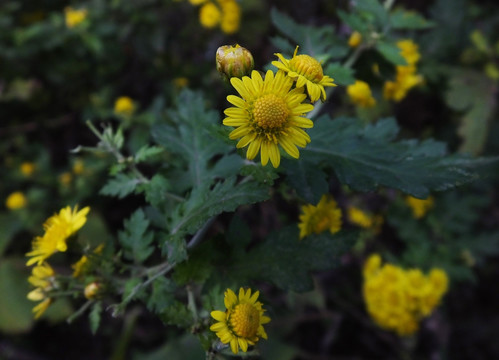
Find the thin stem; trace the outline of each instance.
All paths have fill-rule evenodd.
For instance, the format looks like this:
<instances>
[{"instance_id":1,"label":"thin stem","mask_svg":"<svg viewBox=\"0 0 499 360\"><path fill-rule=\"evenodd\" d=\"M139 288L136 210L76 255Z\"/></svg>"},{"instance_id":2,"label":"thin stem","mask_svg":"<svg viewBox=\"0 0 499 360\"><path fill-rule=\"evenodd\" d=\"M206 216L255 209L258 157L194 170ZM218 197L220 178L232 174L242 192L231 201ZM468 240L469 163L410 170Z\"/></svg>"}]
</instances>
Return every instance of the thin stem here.
<instances>
[{"instance_id":1,"label":"thin stem","mask_svg":"<svg viewBox=\"0 0 499 360\"><path fill-rule=\"evenodd\" d=\"M82 306L66 320L68 324L70 324L77 318L83 314L95 301L93 300L89 300Z\"/></svg>"},{"instance_id":2,"label":"thin stem","mask_svg":"<svg viewBox=\"0 0 499 360\"><path fill-rule=\"evenodd\" d=\"M201 227L191 239L187 245L187 248L190 249L196 246L202 239L206 232L213 223L215 221L216 217L212 217Z\"/></svg>"},{"instance_id":3,"label":"thin stem","mask_svg":"<svg viewBox=\"0 0 499 360\"><path fill-rule=\"evenodd\" d=\"M187 285L186 288L188 300L187 308L190 310L193 315L194 322L197 322L198 320L198 314L194 296L192 289L190 285Z\"/></svg>"}]
</instances>

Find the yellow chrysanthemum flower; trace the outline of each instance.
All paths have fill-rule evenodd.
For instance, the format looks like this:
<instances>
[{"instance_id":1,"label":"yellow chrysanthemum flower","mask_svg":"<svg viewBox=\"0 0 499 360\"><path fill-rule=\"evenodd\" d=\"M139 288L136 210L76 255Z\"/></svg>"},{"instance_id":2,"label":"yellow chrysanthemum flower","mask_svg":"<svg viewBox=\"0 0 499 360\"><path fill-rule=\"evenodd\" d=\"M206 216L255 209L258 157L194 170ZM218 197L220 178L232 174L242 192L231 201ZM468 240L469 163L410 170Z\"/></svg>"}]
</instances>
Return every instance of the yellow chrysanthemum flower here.
<instances>
[{"instance_id":1,"label":"yellow chrysanthemum flower","mask_svg":"<svg viewBox=\"0 0 499 360\"><path fill-rule=\"evenodd\" d=\"M18 191L11 193L7 198L5 204L8 209L13 210L17 210L25 207L27 203L27 200L25 196L22 192Z\"/></svg>"},{"instance_id":2,"label":"yellow chrysanthemum flower","mask_svg":"<svg viewBox=\"0 0 499 360\"><path fill-rule=\"evenodd\" d=\"M35 169L35 164L32 162L23 162L20 166L20 170L23 175L27 177L31 176L34 173Z\"/></svg>"},{"instance_id":3,"label":"yellow chrysanthemum flower","mask_svg":"<svg viewBox=\"0 0 499 360\"><path fill-rule=\"evenodd\" d=\"M442 269L432 269L427 276L419 269L413 269L405 270L392 264L385 264L381 267L381 257L377 254L373 254L366 260L363 271L364 280L363 293L368 313L381 328L394 331L401 336L411 335L418 330L420 321L431 314L442 298L448 288L448 276Z\"/></svg>"},{"instance_id":4,"label":"yellow chrysanthemum flower","mask_svg":"<svg viewBox=\"0 0 499 360\"><path fill-rule=\"evenodd\" d=\"M418 45L414 43L411 39L406 39L397 42L397 46L401 51L400 53L404 58L408 64L409 65L414 65L419 61L421 56L418 49Z\"/></svg>"},{"instance_id":5,"label":"yellow chrysanthemum flower","mask_svg":"<svg viewBox=\"0 0 499 360\"><path fill-rule=\"evenodd\" d=\"M32 251L27 253L26 256L31 257L27 262L28 267L29 266L36 263L40 265L53 254L57 252L64 252L67 250L67 246L66 242L69 237L75 233L86 223L87 219L86 217L90 209L88 206L78 211L77 205L73 210L69 205L65 208L61 209L59 213L52 216L44 223L45 234L41 237L39 236L35 238L32 244Z\"/></svg>"},{"instance_id":6,"label":"yellow chrysanthemum flower","mask_svg":"<svg viewBox=\"0 0 499 360\"><path fill-rule=\"evenodd\" d=\"M223 32L227 34L232 34L238 31L240 24L241 10L239 5L236 1L232 0L218 0L222 10L222 17L220 26Z\"/></svg>"},{"instance_id":7,"label":"yellow chrysanthemum flower","mask_svg":"<svg viewBox=\"0 0 499 360\"><path fill-rule=\"evenodd\" d=\"M348 40L348 46L354 48L358 47L361 44L362 40L362 35L357 31L353 31Z\"/></svg>"},{"instance_id":8,"label":"yellow chrysanthemum flower","mask_svg":"<svg viewBox=\"0 0 499 360\"><path fill-rule=\"evenodd\" d=\"M257 291L252 294L250 289L245 290L240 288L238 297L231 289L227 289L224 296L225 312L216 310L211 312L211 316L218 321L210 327L211 331L215 332L223 344L229 344L233 353L237 354L240 348L243 352L247 352L249 345L254 345L261 338L267 339L267 335L263 327L263 325L271 321L270 317L264 315L265 310L262 307L262 303L258 301L259 291Z\"/></svg>"},{"instance_id":9,"label":"yellow chrysanthemum flower","mask_svg":"<svg viewBox=\"0 0 499 360\"><path fill-rule=\"evenodd\" d=\"M88 12L86 9L78 9L76 10L71 7L66 7L64 11L65 11L65 22L67 27L69 28L73 28L80 24L81 23L86 19Z\"/></svg>"},{"instance_id":10,"label":"yellow chrysanthemum flower","mask_svg":"<svg viewBox=\"0 0 499 360\"><path fill-rule=\"evenodd\" d=\"M342 214L341 209L338 208L336 201L327 195L323 195L316 206L310 204L302 206L302 213L299 217L300 222L298 226L300 230L299 238L301 239L313 233L318 234L328 230L333 234L337 232L341 229L342 221Z\"/></svg>"},{"instance_id":11,"label":"yellow chrysanthemum flower","mask_svg":"<svg viewBox=\"0 0 499 360\"><path fill-rule=\"evenodd\" d=\"M202 26L206 28L213 28L217 26L220 22L222 18L222 13L220 9L212 2L208 2L203 5L200 9L199 14L199 20Z\"/></svg>"},{"instance_id":12,"label":"yellow chrysanthemum flower","mask_svg":"<svg viewBox=\"0 0 499 360\"><path fill-rule=\"evenodd\" d=\"M363 108L373 107L376 103L376 101L372 95L371 90L368 83L360 80L356 80L354 84L347 86L347 93L349 97L353 104L357 105Z\"/></svg>"},{"instance_id":13,"label":"yellow chrysanthemum flower","mask_svg":"<svg viewBox=\"0 0 499 360\"><path fill-rule=\"evenodd\" d=\"M47 292L55 288L55 282L54 277L55 273L51 266L47 263L43 263L36 266L32 269L32 275L28 279L29 283L35 287L35 289L28 293L27 298L32 301L42 301L38 304L32 309L35 319L38 319L45 311L48 308L52 301L47 295Z\"/></svg>"},{"instance_id":14,"label":"yellow chrysanthemum flower","mask_svg":"<svg viewBox=\"0 0 499 360\"><path fill-rule=\"evenodd\" d=\"M130 116L134 113L135 109L135 104L133 100L130 97L126 96L120 96L115 102L114 106L114 110L115 114L119 115Z\"/></svg>"},{"instance_id":15,"label":"yellow chrysanthemum flower","mask_svg":"<svg viewBox=\"0 0 499 360\"><path fill-rule=\"evenodd\" d=\"M224 112L227 116L223 121L223 125L237 127L229 135L230 139L236 139L241 138L235 147L240 148L248 146L246 157L251 160L261 151L261 165L266 165L269 159L274 167L278 167L280 163L279 144L292 158L299 158L299 152L296 146L305 147L310 141L310 136L301 128L313 128L313 121L302 116L313 109L313 105L302 103L306 98L302 87L290 90L294 82L281 71L275 75L270 69L266 74L264 81L258 71L253 71L250 77L245 76L241 79L233 77L229 80L242 98L230 94L226 99L236 107L227 108Z\"/></svg>"},{"instance_id":16,"label":"yellow chrysanthemum flower","mask_svg":"<svg viewBox=\"0 0 499 360\"><path fill-rule=\"evenodd\" d=\"M272 61L272 65L285 72L286 72L289 77L296 81L296 87L298 88L306 86L311 102L316 102L320 97L323 102L326 99L325 86L337 86L332 82L335 80L323 74L323 69L321 64L314 58L306 54L296 55L299 47L297 46L294 52L292 59L286 59L279 53L274 54L279 58L280 61Z\"/></svg>"},{"instance_id":17,"label":"yellow chrysanthemum flower","mask_svg":"<svg viewBox=\"0 0 499 360\"><path fill-rule=\"evenodd\" d=\"M434 199L431 195L426 199L420 199L410 196L406 196L405 199L406 204L411 208L414 218L419 219L425 216L428 211L434 207Z\"/></svg>"}]
</instances>

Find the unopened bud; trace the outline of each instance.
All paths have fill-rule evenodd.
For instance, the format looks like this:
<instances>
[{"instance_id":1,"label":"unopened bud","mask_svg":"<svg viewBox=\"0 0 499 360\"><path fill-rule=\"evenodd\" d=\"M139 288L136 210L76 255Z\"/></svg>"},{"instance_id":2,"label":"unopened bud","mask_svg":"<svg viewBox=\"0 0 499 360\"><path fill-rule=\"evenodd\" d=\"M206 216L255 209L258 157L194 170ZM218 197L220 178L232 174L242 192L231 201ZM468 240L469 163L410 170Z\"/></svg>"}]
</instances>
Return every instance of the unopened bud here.
<instances>
[{"instance_id":1,"label":"unopened bud","mask_svg":"<svg viewBox=\"0 0 499 360\"><path fill-rule=\"evenodd\" d=\"M254 60L252 54L247 49L236 44L235 46L227 45L219 47L216 53L216 63L217 69L222 75L227 80L233 77L241 78L246 75L250 74L254 67Z\"/></svg>"},{"instance_id":2,"label":"unopened bud","mask_svg":"<svg viewBox=\"0 0 499 360\"><path fill-rule=\"evenodd\" d=\"M101 289L101 284L97 282L92 282L85 286L84 293L85 298L91 300L91 299L95 299L98 296Z\"/></svg>"}]
</instances>

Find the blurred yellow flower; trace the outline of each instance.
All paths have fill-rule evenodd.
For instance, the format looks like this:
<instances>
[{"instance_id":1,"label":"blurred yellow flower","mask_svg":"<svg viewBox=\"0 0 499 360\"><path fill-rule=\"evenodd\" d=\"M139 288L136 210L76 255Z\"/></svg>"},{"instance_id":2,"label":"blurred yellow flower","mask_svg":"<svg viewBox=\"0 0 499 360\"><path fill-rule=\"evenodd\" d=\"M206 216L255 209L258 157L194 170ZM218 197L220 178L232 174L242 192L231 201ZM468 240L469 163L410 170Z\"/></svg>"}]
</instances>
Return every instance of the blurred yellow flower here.
<instances>
[{"instance_id":1,"label":"blurred yellow flower","mask_svg":"<svg viewBox=\"0 0 499 360\"><path fill-rule=\"evenodd\" d=\"M272 61L272 65L285 72L287 76L296 81L296 87L298 88L306 86L309 97L312 102L318 101L319 97L323 102L326 99L325 86L337 86L332 82L335 80L323 74L323 69L321 64L314 58L308 55L296 55L299 47L297 46L291 59L286 59L279 53L274 54L279 58L280 61Z\"/></svg>"},{"instance_id":2,"label":"blurred yellow flower","mask_svg":"<svg viewBox=\"0 0 499 360\"><path fill-rule=\"evenodd\" d=\"M220 4L222 11L221 28L224 33L228 34L232 34L238 31L240 26L241 9L238 3L234 0L217 0Z\"/></svg>"},{"instance_id":3,"label":"blurred yellow flower","mask_svg":"<svg viewBox=\"0 0 499 360\"><path fill-rule=\"evenodd\" d=\"M101 289L101 284L97 282L91 282L93 283L89 283L84 289L84 294L85 298L89 300L97 298Z\"/></svg>"},{"instance_id":4,"label":"blurred yellow flower","mask_svg":"<svg viewBox=\"0 0 499 360\"><path fill-rule=\"evenodd\" d=\"M66 7L64 11L65 11L65 22L67 27L69 28L73 28L78 25L86 19L88 12L86 9L74 9L71 7Z\"/></svg>"},{"instance_id":5,"label":"blurred yellow flower","mask_svg":"<svg viewBox=\"0 0 499 360\"><path fill-rule=\"evenodd\" d=\"M135 104L133 100L130 97L126 96L120 96L115 102L114 106L114 110L115 114L119 115L130 116L134 113L135 109Z\"/></svg>"},{"instance_id":6,"label":"blurred yellow flower","mask_svg":"<svg viewBox=\"0 0 499 360\"><path fill-rule=\"evenodd\" d=\"M331 198L327 195L323 195L316 206L310 204L302 206L302 213L299 217L300 222L298 226L300 230L299 238L301 239L313 233L318 234L328 230L333 234L339 231L342 225L342 213L335 200Z\"/></svg>"},{"instance_id":7,"label":"blurred yellow flower","mask_svg":"<svg viewBox=\"0 0 499 360\"><path fill-rule=\"evenodd\" d=\"M55 288L55 274L53 269L49 264L44 262L36 266L32 269L32 275L28 279L29 283L35 287L35 289L28 293L27 298L32 301L42 301L38 304L32 310L34 314L35 319L37 319L44 313L51 303L53 301L47 296L47 292Z\"/></svg>"},{"instance_id":8,"label":"blurred yellow flower","mask_svg":"<svg viewBox=\"0 0 499 360\"><path fill-rule=\"evenodd\" d=\"M259 291L252 293L251 289L244 290L240 288L238 297L230 288L225 291L224 302L227 311L220 311L216 310L211 312L211 315L217 322L210 326L210 330L216 333L222 343L229 344L233 353L236 354L240 351L247 352L248 346L253 345L261 338L268 339L263 325L272 321L269 317L264 315L263 304L257 300L259 295Z\"/></svg>"},{"instance_id":9,"label":"blurred yellow flower","mask_svg":"<svg viewBox=\"0 0 499 360\"><path fill-rule=\"evenodd\" d=\"M23 175L27 177L31 176L34 173L35 169L35 164L32 162L23 162L20 166L20 170Z\"/></svg>"},{"instance_id":10,"label":"blurred yellow flower","mask_svg":"<svg viewBox=\"0 0 499 360\"><path fill-rule=\"evenodd\" d=\"M400 53L404 58L407 61L408 65L414 65L419 61L421 56L419 52L419 48L417 44L416 44L410 39L406 39L397 42L397 47L402 50L401 51Z\"/></svg>"},{"instance_id":11,"label":"blurred yellow flower","mask_svg":"<svg viewBox=\"0 0 499 360\"><path fill-rule=\"evenodd\" d=\"M364 211L359 208L351 206L347 210L347 216L350 222L351 223L360 227L367 229L373 229L375 233L379 232L384 221L382 215L376 215L370 214Z\"/></svg>"},{"instance_id":12,"label":"blurred yellow flower","mask_svg":"<svg viewBox=\"0 0 499 360\"><path fill-rule=\"evenodd\" d=\"M444 270L433 268L427 276L419 269L413 269L405 270L397 266L390 264L381 265L381 257L377 254L373 254L366 260L363 271L364 282L363 293L368 313L379 326L387 330L392 330L401 336L411 335L418 330L420 321L425 317L429 316L440 302L443 295L448 291L448 278Z\"/></svg>"},{"instance_id":13,"label":"blurred yellow flower","mask_svg":"<svg viewBox=\"0 0 499 360\"><path fill-rule=\"evenodd\" d=\"M27 203L27 200L25 196L22 192L18 191L11 193L7 198L5 204L8 209L13 210L17 210L25 207Z\"/></svg>"},{"instance_id":14,"label":"blurred yellow flower","mask_svg":"<svg viewBox=\"0 0 499 360\"><path fill-rule=\"evenodd\" d=\"M81 159L77 159L73 164L73 168L72 169L74 174L79 175L81 175L84 171L84 163Z\"/></svg>"},{"instance_id":15,"label":"blurred yellow flower","mask_svg":"<svg viewBox=\"0 0 499 360\"><path fill-rule=\"evenodd\" d=\"M434 207L434 199L431 195L426 199L420 199L410 196L406 196L405 199L406 204L411 208L414 218L419 219L425 216L428 211Z\"/></svg>"},{"instance_id":16,"label":"blurred yellow flower","mask_svg":"<svg viewBox=\"0 0 499 360\"><path fill-rule=\"evenodd\" d=\"M369 86L366 82L360 80L356 80L354 84L347 86L347 93L349 97L353 104L357 105L363 108L373 107L376 103L376 101L372 95L371 90Z\"/></svg>"},{"instance_id":17,"label":"blurred yellow flower","mask_svg":"<svg viewBox=\"0 0 499 360\"><path fill-rule=\"evenodd\" d=\"M65 172L60 175L59 176L59 182L64 186L68 186L71 184L73 177L71 173L69 172Z\"/></svg>"},{"instance_id":18,"label":"blurred yellow flower","mask_svg":"<svg viewBox=\"0 0 499 360\"><path fill-rule=\"evenodd\" d=\"M27 262L27 266L34 264L40 265L48 258L56 252L64 252L68 249L66 242L68 238L78 231L87 221L86 217L91 208L86 207L79 211L77 205L73 210L69 205L65 208L61 209L59 213L50 217L43 225L45 232L42 237L38 236L32 241L32 250L25 255L31 257Z\"/></svg>"},{"instance_id":19,"label":"blurred yellow flower","mask_svg":"<svg viewBox=\"0 0 499 360\"><path fill-rule=\"evenodd\" d=\"M173 79L173 83L176 89L181 89L188 86L189 85L189 81L188 78L184 77L177 77Z\"/></svg>"},{"instance_id":20,"label":"blurred yellow flower","mask_svg":"<svg viewBox=\"0 0 499 360\"><path fill-rule=\"evenodd\" d=\"M217 26L220 22L222 18L222 13L220 9L212 2L208 2L201 7L199 13L199 20L202 26L206 28L213 28Z\"/></svg>"},{"instance_id":21,"label":"blurred yellow flower","mask_svg":"<svg viewBox=\"0 0 499 360\"><path fill-rule=\"evenodd\" d=\"M362 35L357 31L353 31L348 40L348 45L353 48L355 48L361 44L362 40Z\"/></svg>"},{"instance_id":22,"label":"blurred yellow flower","mask_svg":"<svg viewBox=\"0 0 499 360\"><path fill-rule=\"evenodd\" d=\"M193 5L199 5L204 3L208 0L189 0L189 2Z\"/></svg>"}]
</instances>

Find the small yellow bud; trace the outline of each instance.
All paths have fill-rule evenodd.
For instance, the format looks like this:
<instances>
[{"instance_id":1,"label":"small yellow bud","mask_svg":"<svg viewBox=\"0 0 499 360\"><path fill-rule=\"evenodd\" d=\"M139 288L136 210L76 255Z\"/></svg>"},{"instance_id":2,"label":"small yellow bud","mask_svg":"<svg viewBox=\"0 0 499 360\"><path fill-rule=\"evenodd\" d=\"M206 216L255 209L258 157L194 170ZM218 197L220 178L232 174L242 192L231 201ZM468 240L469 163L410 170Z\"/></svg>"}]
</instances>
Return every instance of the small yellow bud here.
<instances>
[{"instance_id":1,"label":"small yellow bud","mask_svg":"<svg viewBox=\"0 0 499 360\"><path fill-rule=\"evenodd\" d=\"M5 204L8 209L13 210L17 210L25 207L27 203L27 200L23 193L19 191L18 191L11 193L7 198Z\"/></svg>"},{"instance_id":2,"label":"small yellow bud","mask_svg":"<svg viewBox=\"0 0 499 360\"><path fill-rule=\"evenodd\" d=\"M233 77L241 78L250 74L254 67L254 60L252 54L247 49L236 44L235 46L227 45L219 47L216 53L216 63L217 69L222 75L227 80Z\"/></svg>"},{"instance_id":3,"label":"small yellow bud","mask_svg":"<svg viewBox=\"0 0 499 360\"><path fill-rule=\"evenodd\" d=\"M85 298L90 300L93 299L97 298L101 289L101 284L97 282L92 282L87 285L84 290L84 294Z\"/></svg>"},{"instance_id":4,"label":"small yellow bud","mask_svg":"<svg viewBox=\"0 0 499 360\"><path fill-rule=\"evenodd\" d=\"M362 41L362 36L358 31L354 31L350 36L348 40L348 45L353 48L355 48L360 45L360 44Z\"/></svg>"}]
</instances>

